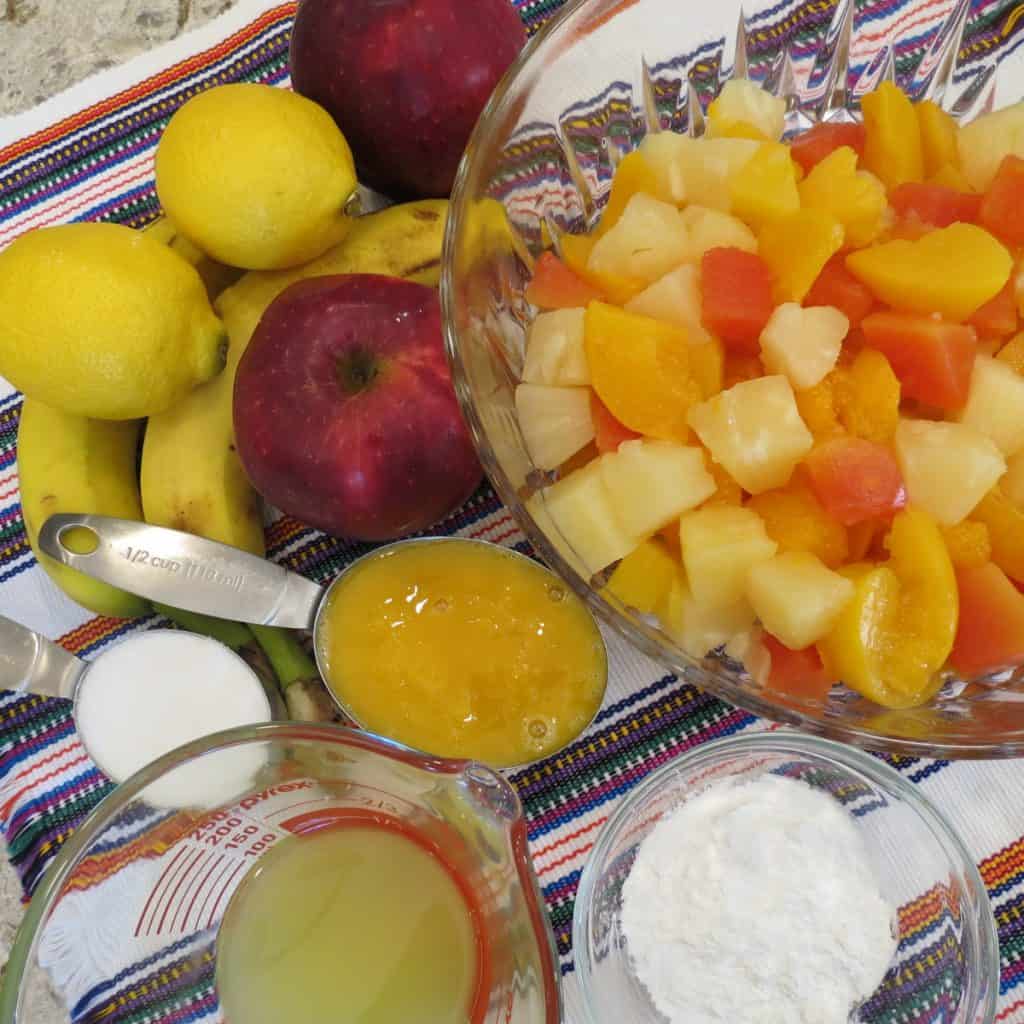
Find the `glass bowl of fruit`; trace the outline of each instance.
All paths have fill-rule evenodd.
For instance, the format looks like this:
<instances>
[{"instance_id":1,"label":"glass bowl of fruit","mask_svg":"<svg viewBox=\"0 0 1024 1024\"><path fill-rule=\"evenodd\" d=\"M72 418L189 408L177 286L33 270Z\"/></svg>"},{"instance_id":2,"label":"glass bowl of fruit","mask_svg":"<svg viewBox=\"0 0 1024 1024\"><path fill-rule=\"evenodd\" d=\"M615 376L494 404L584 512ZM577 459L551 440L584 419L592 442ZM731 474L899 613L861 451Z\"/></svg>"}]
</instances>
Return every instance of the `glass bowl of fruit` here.
<instances>
[{"instance_id":1,"label":"glass bowl of fruit","mask_svg":"<svg viewBox=\"0 0 1024 1024\"><path fill-rule=\"evenodd\" d=\"M468 146L453 193L442 279L447 341L457 392L489 478L540 555L622 636L678 673L754 713L866 747L914 755L994 757L1024 754L1024 333L1019 334L1024 282L1017 268L1024 231L1024 68L1015 52L1024 20L972 13L968 0L938 5L896 0L883 4L680 4L674 0L591 0L570 6L529 44L492 97Z\"/></svg>"}]
</instances>

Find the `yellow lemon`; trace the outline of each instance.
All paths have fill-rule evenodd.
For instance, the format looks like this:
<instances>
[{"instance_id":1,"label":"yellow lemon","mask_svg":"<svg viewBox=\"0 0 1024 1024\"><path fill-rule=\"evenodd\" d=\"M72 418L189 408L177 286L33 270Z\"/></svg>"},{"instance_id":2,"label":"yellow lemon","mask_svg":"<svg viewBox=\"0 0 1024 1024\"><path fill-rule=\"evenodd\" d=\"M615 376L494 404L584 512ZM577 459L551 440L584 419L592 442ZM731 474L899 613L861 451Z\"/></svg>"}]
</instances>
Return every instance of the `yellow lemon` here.
<instances>
[{"instance_id":1,"label":"yellow lemon","mask_svg":"<svg viewBox=\"0 0 1024 1024\"><path fill-rule=\"evenodd\" d=\"M25 394L62 412L113 420L141 418L168 409L197 384L214 376L224 365L227 333L211 308L199 273L175 252L139 231L107 223L80 223L42 229L23 235L0 254L0 373Z\"/></svg>"},{"instance_id":2,"label":"yellow lemon","mask_svg":"<svg viewBox=\"0 0 1024 1024\"><path fill-rule=\"evenodd\" d=\"M181 233L206 253L226 265L250 269L280 269L313 260L345 237L350 221L344 210L357 185L352 156L346 141L331 117L314 102L285 90L259 84L232 84L212 88L190 99L172 117L158 145L156 157L156 186L161 205Z\"/></svg>"}]
</instances>

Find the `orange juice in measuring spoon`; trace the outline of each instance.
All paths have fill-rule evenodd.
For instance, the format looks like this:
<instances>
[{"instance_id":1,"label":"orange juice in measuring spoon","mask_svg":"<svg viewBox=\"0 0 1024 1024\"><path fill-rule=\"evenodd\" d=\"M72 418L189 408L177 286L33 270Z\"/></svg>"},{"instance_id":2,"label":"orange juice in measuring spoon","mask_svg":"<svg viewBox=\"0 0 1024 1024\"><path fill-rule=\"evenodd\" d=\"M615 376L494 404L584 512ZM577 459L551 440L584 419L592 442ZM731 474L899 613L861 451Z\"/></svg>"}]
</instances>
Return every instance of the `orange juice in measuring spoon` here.
<instances>
[{"instance_id":1,"label":"orange juice in measuring spoon","mask_svg":"<svg viewBox=\"0 0 1024 1024\"><path fill-rule=\"evenodd\" d=\"M318 653L328 686L339 702L361 725L417 748L505 767L543 758L564 746L587 727L603 700L607 668L603 640L586 606L555 576L525 556L483 542L426 540L396 544L361 559L333 587L320 614Z\"/></svg>"},{"instance_id":2,"label":"orange juice in measuring spoon","mask_svg":"<svg viewBox=\"0 0 1024 1024\"><path fill-rule=\"evenodd\" d=\"M552 755L582 732L598 712L605 690L608 662L601 634L584 603L555 575L527 557L492 544L457 538L410 540L382 547L354 563L327 589L245 552L173 530L108 517L60 515L49 518L40 532L40 549L64 564L133 593L180 608L252 623L313 629L318 666L337 703L360 725L413 747L446 757L475 759L499 767L511 767ZM60 542L65 531L85 528L95 533L95 549L86 555L72 551Z\"/></svg>"}]
</instances>

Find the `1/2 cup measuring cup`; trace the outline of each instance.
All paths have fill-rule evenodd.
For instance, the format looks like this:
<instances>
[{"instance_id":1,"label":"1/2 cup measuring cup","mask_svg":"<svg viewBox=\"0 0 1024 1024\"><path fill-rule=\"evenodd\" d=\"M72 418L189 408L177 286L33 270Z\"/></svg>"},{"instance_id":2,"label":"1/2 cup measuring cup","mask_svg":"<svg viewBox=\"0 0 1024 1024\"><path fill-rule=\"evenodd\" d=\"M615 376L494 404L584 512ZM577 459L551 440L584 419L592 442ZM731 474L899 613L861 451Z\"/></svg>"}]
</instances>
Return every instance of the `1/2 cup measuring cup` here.
<instances>
[{"instance_id":1,"label":"1/2 cup measuring cup","mask_svg":"<svg viewBox=\"0 0 1024 1024\"><path fill-rule=\"evenodd\" d=\"M480 963L477 1011L465 1024L558 1024L560 1012L559 974L550 927L527 852L525 821L514 789L492 770L470 762L440 760L344 727L275 723L232 730L183 746L146 768L114 792L72 836L41 882L15 940L0 993L0 1024L36 1024L56 1002L77 1022L173 1024L184 1019L220 1024L226 1020L216 986L219 932L232 894L271 848L294 836L349 823L390 824L416 834L440 850L478 906ZM149 798L153 786L174 786L176 776L190 767L210 779L233 778L233 790L209 810L158 811ZM236 771L241 756L260 766L243 778Z\"/></svg>"},{"instance_id":2,"label":"1/2 cup measuring cup","mask_svg":"<svg viewBox=\"0 0 1024 1024\"><path fill-rule=\"evenodd\" d=\"M122 782L148 763L182 743L234 726L270 721L274 711L260 678L238 654L212 638L179 630L157 629L129 635L88 663L17 622L0 616L0 688L71 699L78 737L91 757L112 781ZM211 799L211 786L194 779L192 785L162 792L161 801L170 805L205 804Z\"/></svg>"}]
</instances>

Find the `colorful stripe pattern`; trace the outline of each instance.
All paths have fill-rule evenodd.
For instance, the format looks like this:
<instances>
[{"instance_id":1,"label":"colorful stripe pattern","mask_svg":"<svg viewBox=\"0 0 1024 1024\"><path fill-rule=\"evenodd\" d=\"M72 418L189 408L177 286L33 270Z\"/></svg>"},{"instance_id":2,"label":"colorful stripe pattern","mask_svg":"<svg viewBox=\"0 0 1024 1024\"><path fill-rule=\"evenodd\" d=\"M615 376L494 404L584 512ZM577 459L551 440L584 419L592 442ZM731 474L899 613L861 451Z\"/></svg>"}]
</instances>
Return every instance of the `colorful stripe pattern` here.
<instances>
[{"instance_id":1,"label":"colorful stripe pattern","mask_svg":"<svg viewBox=\"0 0 1024 1024\"><path fill-rule=\"evenodd\" d=\"M0 149L0 247L30 228L67 221L105 219L140 226L158 213L151 168L155 141L172 112L193 93L216 83L241 80L283 84L287 81L287 48L294 2L269 8L218 44L42 131ZM673 676L661 676L616 693L585 736L556 757L517 773L513 779L526 808L531 849L556 936L563 974L572 973L571 923L574 895L587 854L617 800L649 772L685 750L716 738L767 725ZM75 827L112 787L83 752L66 703L10 693L0 698L0 822L27 894ZM866 1013L878 1022L945 1020L963 974L950 938L955 905L948 891L936 888L901 908L903 961ZM210 1020L215 1014L207 943L200 934L133 966L102 992L93 992L74 1009L76 1021ZM993 902L1001 945L1000 1022L1024 1021L1024 840L1018 837L995 852L979 848L982 875ZM907 76L951 6L951 0L869 0L858 5L858 23L875 23L854 63L861 69L881 50L895 25L903 32L895 54L898 72ZM20 515L14 466L19 395L0 395L0 585L38 569L31 557ZM750 28L753 73L763 73L779 38L785 38L796 61L812 62L820 33L835 9L832 0L784 2L754 20ZM271 557L322 582L329 579L368 547L332 540L284 516L267 529ZM1016 5L976 0L960 57L967 72L999 46L1001 55L1019 46L1024 18L1010 19ZM481 537L527 551L527 543L486 485L459 512L432 532ZM87 889L116 874L128 856L156 856L176 834L171 824L145 836L145 850L133 845L146 823L125 821L122 841L94 851L75 885ZM631 106L614 86L607 95L571 111L567 125L582 153L596 133L595 111L631 132ZM89 658L130 630L153 624L91 618L59 638L65 648ZM679 90L669 71L694 67L697 80L715 75L716 48L707 46L664 68L655 97L665 111L675 110ZM970 772L970 767L893 756L885 759L910 781L931 787ZM511 154L517 186L550 154L550 139L532 137ZM560 6L561 0L514 0L531 33Z\"/></svg>"}]
</instances>

